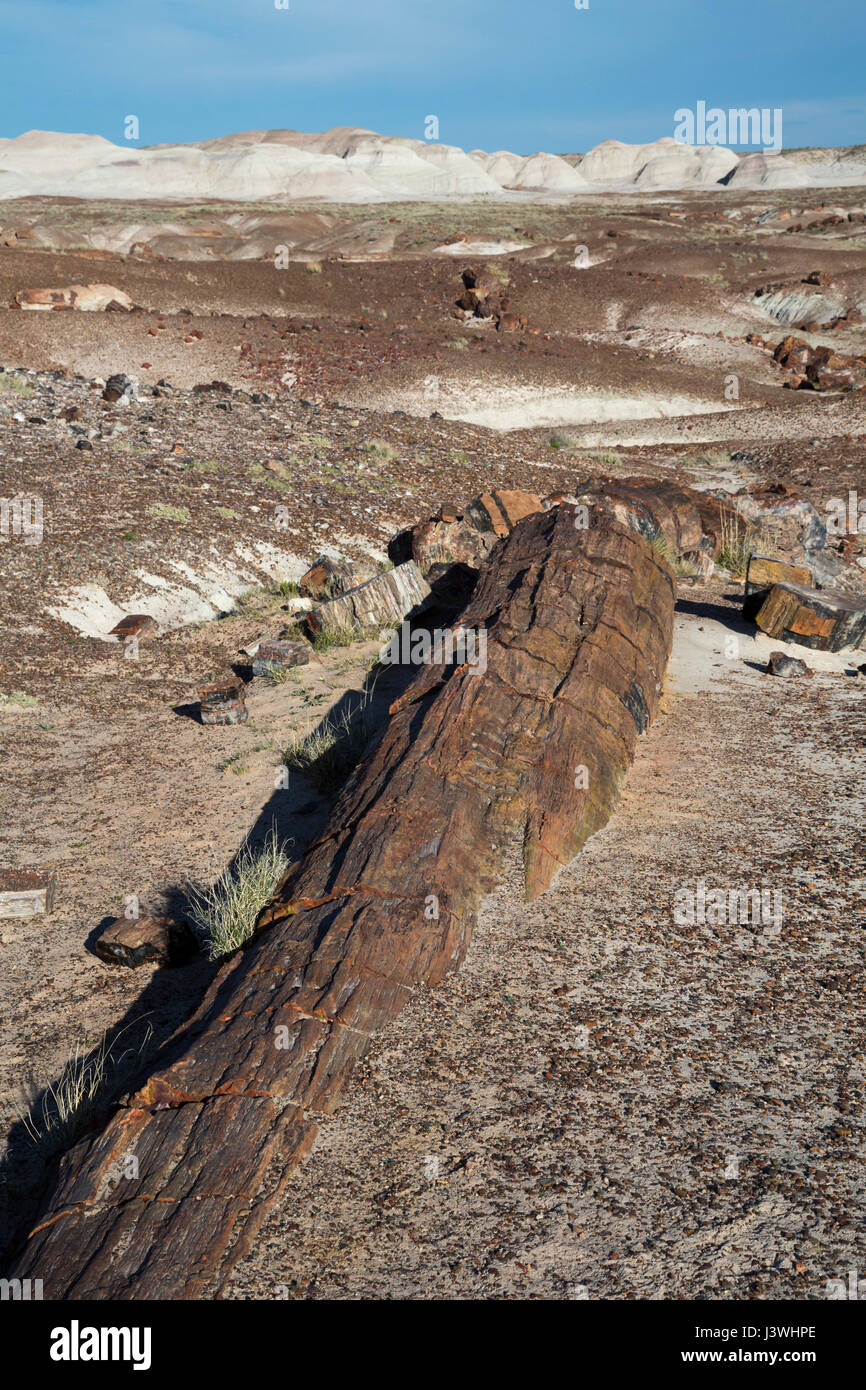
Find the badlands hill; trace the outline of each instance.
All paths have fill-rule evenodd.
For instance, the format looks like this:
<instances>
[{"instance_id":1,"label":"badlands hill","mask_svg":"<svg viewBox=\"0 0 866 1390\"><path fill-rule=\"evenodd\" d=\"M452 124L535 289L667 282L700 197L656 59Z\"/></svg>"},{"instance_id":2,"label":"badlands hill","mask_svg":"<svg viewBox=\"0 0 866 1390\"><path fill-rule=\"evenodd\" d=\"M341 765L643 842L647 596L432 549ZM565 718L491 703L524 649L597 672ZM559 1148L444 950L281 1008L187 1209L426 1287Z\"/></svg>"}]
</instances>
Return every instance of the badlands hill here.
<instances>
[{"instance_id":1,"label":"badlands hill","mask_svg":"<svg viewBox=\"0 0 866 1390\"><path fill-rule=\"evenodd\" d=\"M244 132L197 143L148 147L118 146L97 135L31 131L12 139L0 139L0 199L36 196L91 198L257 201L282 203L312 200L353 203L480 198L565 197L609 189L661 190L733 186L739 188L815 186L866 183L866 155L862 146L849 150L798 151L796 158L772 152L741 155L721 146L690 146L668 137L640 146L609 139L583 155L490 153L416 139L382 136L362 128L342 127L322 133L275 130Z\"/></svg>"}]
</instances>

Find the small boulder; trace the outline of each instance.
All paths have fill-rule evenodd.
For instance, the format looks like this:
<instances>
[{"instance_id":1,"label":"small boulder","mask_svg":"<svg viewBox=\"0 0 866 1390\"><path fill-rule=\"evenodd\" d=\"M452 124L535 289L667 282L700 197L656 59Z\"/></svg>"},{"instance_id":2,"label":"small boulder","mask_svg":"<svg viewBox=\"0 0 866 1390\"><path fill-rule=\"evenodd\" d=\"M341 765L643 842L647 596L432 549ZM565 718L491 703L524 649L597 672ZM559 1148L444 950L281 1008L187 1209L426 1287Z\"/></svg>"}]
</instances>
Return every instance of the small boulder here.
<instances>
[{"instance_id":1,"label":"small boulder","mask_svg":"<svg viewBox=\"0 0 866 1390\"><path fill-rule=\"evenodd\" d=\"M105 963L135 968L148 964L179 966L185 964L196 952L198 946L187 923L168 917L141 916L133 921L122 917L114 919L103 928L94 942L94 951Z\"/></svg>"},{"instance_id":2,"label":"small boulder","mask_svg":"<svg viewBox=\"0 0 866 1390\"><path fill-rule=\"evenodd\" d=\"M227 724L236 724L246 722L248 715L243 694L244 684L237 678L226 678L201 687L199 691L201 723L206 725Z\"/></svg>"},{"instance_id":3,"label":"small boulder","mask_svg":"<svg viewBox=\"0 0 866 1390\"><path fill-rule=\"evenodd\" d=\"M312 649L304 642L265 638L259 643L252 662L252 671L255 676L268 675L278 671L309 663Z\"/></svg>"},{"instance_id":4,"label":"small boulder","mask_svg":"<svg viewBox=\"0 0 866 1390\"><path fill-rule=\"evenodd\" d=\"M774 651L770 653L765 673L786 678L811 678L814 673L804 662L781 651Z\"/></svg>"}]
</instances>

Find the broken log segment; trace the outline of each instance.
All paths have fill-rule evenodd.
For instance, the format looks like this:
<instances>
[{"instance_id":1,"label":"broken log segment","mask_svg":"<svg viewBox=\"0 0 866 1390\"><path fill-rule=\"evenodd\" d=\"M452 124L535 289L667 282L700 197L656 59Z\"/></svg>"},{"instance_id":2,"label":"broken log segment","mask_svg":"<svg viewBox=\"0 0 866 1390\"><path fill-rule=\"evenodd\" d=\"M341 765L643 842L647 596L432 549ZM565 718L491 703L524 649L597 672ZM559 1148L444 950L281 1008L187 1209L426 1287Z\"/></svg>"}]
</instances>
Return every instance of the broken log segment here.
<instances>
[{"instance_id":1,"label":"broken log segment","mask_svg":"<svg viewBox=\"0 0 866 1390\"><path fill-rule=\"evenodd\" d=\"M788 583L776 583L770 590L755 618L758 626L771 637L798 643L815 649L834 651L866 647L866 598L859 598L847 593L825 589L820 590Z\"/></svg>"},{"instance_id":2,"label":"broken log segment","mask_svg":"<svg viewBox=\"0 0 866 1390\"><path fill-rule=\"evenodd\" d=\"M50 868L36 867L25 867L0 870L0 918L25 918L50 914L53 907L56 882L54 870Z\"/></svg>"},{"instance_id":3,"label":"broken log segment","mask_svg":"<svg viewBox=\"0 0 866 1390\"><path fill-rule=\"evenodd\" d=\"M638 737L656 711L673 632L674 585L671 567L637 534L595 510L586 529L577 526L575 509L562 506L526 518L499 542L461 618L462 627L487 629L487 669L453 662L425 665L397 703L390 721L338 798L324 831L292 869L259 919L257 937L221 967L194 1017L163 1049L159 1063L101 1130L64 1155L58 1180L11 1274L39 1273L46 1298L175 1298L211 1296L222 1288L289 1180L292 1168L313 1143L317 1116L333 1110L372 1033L394 1018L420 984L437 984L465 956L479 904L499 881L503 846L522 843L527 897L536 897L612 813ZM138 1177L116 1179L128 1153L136 1154Z\"/></svg>"},{"instance_id":4,"label":"broken log segment","mask_svg":"<svg viewBox=\"0 0 866 1390\"><path fill-rule=\"evenodd\" d=\"M623 478L597 478L580 485L577 497L578 502L602 507L617 519L649 539L659 536L664 538L675 555L681 558L696 558L704 553L714 560L720 552L724 525L735 532L746 528L729 502L665 479L636 476Z\"/></svg>"},{"instance_id":5,"label":"broken log segment","mask_svg":"<svg viewBox=\"0 0 866 1390\"><path fill-rule=\"evenodd\" d=\"M300 665L308 664L311 656L311 649L308 643L265 638L258 643L252 662L252 675L268 675Z\"/></svg>"},{"instance_id":6,"label":"broken log segment","mask_svg":"<svg viewBox=\"0 0 866 1390\"><path fill-rule=\"evenodd\" d=\"M305 615L306 628L313 637L346 629L370 632L399 622L409 614L416 611L429 599L430 589L415 563L411 560L377 575L348 592L316 606Z\"/></svg>"},{"instance_id":7,"label":"broken log segment","mask_svg":"<svg viewBox=\"0 0 866 1390\"><path fill-rule=\"evenodd\" d=\"M748 621L754 621L773 585L786 582L801 586L813 587L813 572L806 567L793 565L779 559L752 554L747 563L744 592L743 615Z\"/></svg>"},{"instance_id":8,"label":"broken log segment","mask_svg":"<svg viewBox=\"0 0 866 1390\"><path fill-rule=\"evenodd\" d=\"M201 723L209 725L220 724L234 724L246 722L248 716L244 696L244 684L239 678L228 677L201 687L199 691L199 710Z\"/></svg>"}]
</instances>

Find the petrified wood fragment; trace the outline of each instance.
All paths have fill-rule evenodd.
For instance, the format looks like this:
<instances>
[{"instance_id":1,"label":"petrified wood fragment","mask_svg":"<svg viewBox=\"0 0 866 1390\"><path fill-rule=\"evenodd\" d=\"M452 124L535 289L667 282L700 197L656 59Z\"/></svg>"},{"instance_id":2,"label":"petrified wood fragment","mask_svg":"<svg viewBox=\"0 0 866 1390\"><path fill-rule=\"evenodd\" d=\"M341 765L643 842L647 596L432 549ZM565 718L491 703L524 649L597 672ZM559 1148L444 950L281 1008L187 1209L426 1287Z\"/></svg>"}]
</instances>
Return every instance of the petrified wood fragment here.
<instances>
[{"instance_id":1,"label":"petrified wood fragment","mask_svg":"<svg viewBox=\"0 0 866 1390\"><path fill-rule=\"evenodd\" d=\"M794 642L816 649L832 651L866 647L866 599L827 589L821 591L788 583L779 583L772 587L756 617L757 625L771 637Z\"/></svg>"},{"instance_id":2,"label":"petrified wood fragment","mask_svg":"<svg viewBox=\"0 0 866 1390\"><path fill-rule=\"evenodd\" d=\"M425 576L434 565L458 562L478 569L489 555L498 537L506 535L521 518L544 509L539 496L522 490L498 490L477 496L462 512L442 507L438 515L415 526L410 533L411 554Z\"/></svg>"},{"instance_id":3,"label":"petrified wood fragment","mask_svg":"<svg viewBox=\"0 0 866 1390\"><path fill-rule=\"evenodd\" d=\"M260 916L257 939L223 965L191 1022L165 1047L159 1065L96 1134L66 1154L59 1179L12 1273L38 1272L48 1298L183 1298L218 1292L313 1140L317 1116L333 1109L372 1032L394 1018L420 983L437 984L465 955L479 903L497 883L503 847L517 836L522 840L527 897L536 897L610 815L640 733L655 711L672 637L674 586L669 566L637 533L594 511L587 530L575 526L575 509L565 506L527 517L499 542L461 619L463 627L487 629L487 668L427 664L395 705L389 724L342 792L321 837L308 849ZM116 1180L120 1159L131 1152L138 1158L138 1177Z\"/></svg>"},{"instance_id":4,"label":"petrified wood fragment","mask_svg":"<svg viewBox=\"0 0 866 1390\"><path fill-rule=\"evenodd\" d=\"M724 524L735 533L745 527L729 503L671 481L644 477L627 477L622 479L600 478L584 483L576 490L580 503L600 505L624 524L631 527L649 539L659 535L666 540L673 553L684 558L707 554L714 560L720 551Z\"/></svg>"},{"instance_id":5,"label":"petrified wood fragment","mask_svg":"<svg viewBox=\"0 0 866 1390\"><path fill-rule=\"evenodd\" d=\"M186 963L196 951L196 942L187 924L169 917L142 916L134 920L121 917L112 920L100 932L93 946L96 955L109 964L137 968L142 965L151 964L178 966Z\"/></svg>"},{"instance_id":6,"label":"petrified wood fragment","mask_svg":"<svg viewBox=\"0 0 866 1390\"><path fill-rule=\"evenodd\" d=\"M374 630L401 620L411 612L420 608L430 595L430 589L414 561L410 560L376 576L346 593L316 606L306 614L305 620L308 631L314 636L336 632L342 629L357 629L361 632Z\"/></svg>"},{"instance_id":7,"label":"petrified wood fragment","mask_svg":"<svg viewBox=\"0 0 866 1390\"><path fill-rule=\"evenodd\" d=\"M319 555L299 581L299 590L302 596L318 601L335 597L347 593L358 584L359 578L347 561Z\"/></svg>"},{"instance_id":8,"label":"petrified wood fragment","mask_svg":"<svg viewBox=\"0 0 866 1390\"><path fill-rule=\"evenodd\" d=\"M311 654L309 643L267 638L263 638L259 643L252 662L252 675L267 675L301 665L309 664Z\"/></svg>"},{"instance_id":9,"label":"petrified wood fragment","mask_svg":"<svg viewBox=\"0 0 866 1390\"><path fill-rule=\"evenodd\" d=\"M158 630L158 624L152 616L144 614L130 614L123 618L110 630L109 634L117 637L120 642L130 638L136 638L141 639L152 634Z\"/></svg>"},{"instance_id":10,"label":"petrified wood fragment","mask_svg":"<svg viewBox=\"0 0 866 1390\"><path fill-rule=\"evenodd\" d=\"M50 914L53 908L56 882L54 870L46 867L29 866L20 868L0 869L0 918L25 918Z\"/></svg>"},{"instance_id":11,"label":"petrified wood fragment","mask_svg":"<svg viewBox=\"0 0 866 1390\"><path fill-rule=\"evenodd\" d=\"M744 593L743 616L750 621L754 621L756 615L760 610L773 584L786 582L802 586L811 587L813 583L813 573L808 567L792 565L778 559L752 554L748 559Z\"/></svg>"},{"instance_id":12,"label":"petrified wood fragment","mask_svg":"<svg viewBox=\"0 0 866 1390\"><path fill-rule=\"evenodd\" d=\"M244 698L244 684L240 679L229 677L202 686L199 691L199 705L200 719L203 724L234 724L246 722L248 715Z\"/></svg>"}]
</instances>

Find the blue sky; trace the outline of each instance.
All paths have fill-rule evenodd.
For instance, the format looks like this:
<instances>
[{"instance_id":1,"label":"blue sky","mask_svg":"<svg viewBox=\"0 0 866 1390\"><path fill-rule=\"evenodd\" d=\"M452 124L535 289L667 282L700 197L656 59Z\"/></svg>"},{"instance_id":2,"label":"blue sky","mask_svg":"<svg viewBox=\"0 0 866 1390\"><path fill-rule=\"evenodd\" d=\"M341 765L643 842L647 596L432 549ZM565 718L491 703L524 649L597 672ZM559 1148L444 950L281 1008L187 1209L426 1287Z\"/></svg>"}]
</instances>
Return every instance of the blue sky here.
<instances>
[{"instance_id":1,"label":"blue sky","mask_svg":"<svg viewBox=\"0 0 866 1390\"><path fill-rule=\"evenodd\" d=\"M246 129L284 127L315 131L338 125L360 125L388 134L423 138L425 117L438 115L441 141L466 148L579 151L610 137L638 143L674 133L674 112L702 100L717 107L782 107L785 145L866 143L866 0L591 0L583 11L570 0L290 0L286 11L267 0L0 0L0 41L3 57L0 134L11 137L33 128L91 132L121 143L127 114L139 116L142 144L195 140Z\"/></svg>"}]
</instances>

